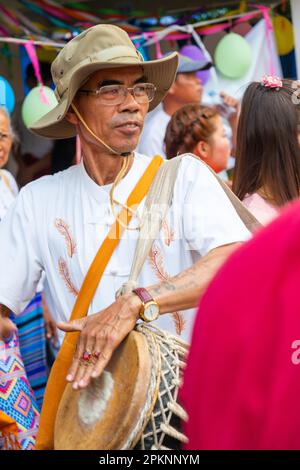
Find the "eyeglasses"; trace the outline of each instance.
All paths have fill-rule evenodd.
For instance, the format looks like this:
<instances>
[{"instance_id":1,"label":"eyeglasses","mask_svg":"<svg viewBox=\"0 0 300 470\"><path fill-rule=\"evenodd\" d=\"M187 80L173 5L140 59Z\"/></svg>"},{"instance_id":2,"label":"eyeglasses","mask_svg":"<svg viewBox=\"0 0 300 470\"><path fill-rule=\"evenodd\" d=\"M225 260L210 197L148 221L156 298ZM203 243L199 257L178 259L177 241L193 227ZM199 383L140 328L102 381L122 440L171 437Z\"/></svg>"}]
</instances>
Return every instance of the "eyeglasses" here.
<instances>
[{"instance_id":1,"label":"eyeglasses","mask_svg":"<svg viewBox=\"0 0 300 470\"><path fill-rule=\"evenodd\" d=\"M101 104L108 105L116 105L121 104L127 99L128 93L132 94L136 102L140 104L144 104L148 103L152 101L155 95L156 89L155 85L151 83L140 83L135 85L132 87L126 87L123 85L109 85L103 86L95 90L80 89L79 92L89 94L95 95Z\"/></svg>"}]
</instances>

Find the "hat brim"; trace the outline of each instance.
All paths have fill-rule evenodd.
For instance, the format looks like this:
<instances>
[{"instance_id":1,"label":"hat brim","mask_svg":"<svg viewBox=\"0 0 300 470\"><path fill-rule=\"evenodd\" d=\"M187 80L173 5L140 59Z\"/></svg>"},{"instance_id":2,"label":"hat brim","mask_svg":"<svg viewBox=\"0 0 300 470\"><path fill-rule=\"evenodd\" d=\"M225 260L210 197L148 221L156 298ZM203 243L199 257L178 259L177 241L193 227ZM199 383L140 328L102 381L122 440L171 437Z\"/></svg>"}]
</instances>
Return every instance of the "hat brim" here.
<instances>
[{"instance_id":1,"label":"hat brim","mask_svg":"<svg viewBox=\"0 0 300 470\"><path fill-rule=\"evenodd\" d=\"M178 67L177 73L189 73L201 71L206 70L212 67L212 62L210 61L190 61L192 62L187 62Z\"/></svg>"},{"instance_id":2,"label":"hat brim","mask_svg":"<svg viewBox=\"0 0 300 470\"><path fill-rule=\"evenodd\" d=\"M156 60L143 62L137 61L128 61L128 57L124 58L123 62L121 58L116 62L98 62L87 64L76 71L73 75L70 81L69 87L55 108L54 108L33 124L30 128L33 132L44 137L55 139L69 138L76 135L76 129L74 125L67 121L66 114L78 90L91 74L99 70L114 68L136 66L141 66L144 74L149 82L154 84L156 88L156 92L154 98L149 104L149 111L153 110L163 99L173 83L176 77L178 62L178 54L175 52L166 57Z\"/></svg>"}]
</instances>

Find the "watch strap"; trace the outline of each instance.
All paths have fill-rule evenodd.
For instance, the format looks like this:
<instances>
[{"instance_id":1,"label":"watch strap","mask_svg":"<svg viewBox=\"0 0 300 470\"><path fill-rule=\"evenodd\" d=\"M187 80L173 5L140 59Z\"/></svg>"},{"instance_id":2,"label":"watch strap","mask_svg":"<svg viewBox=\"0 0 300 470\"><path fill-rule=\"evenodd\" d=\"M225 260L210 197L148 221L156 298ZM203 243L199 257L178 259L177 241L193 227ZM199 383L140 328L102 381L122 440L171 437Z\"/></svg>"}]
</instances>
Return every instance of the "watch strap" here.
<instances>
[{"instance_id":1,"label":"watch strap","mask_svg":"<svg viewBox=\"0 0 300 470\"><path fill-rule=\"evenodd\" d=\"M145 288L141 287L133 290L133 291L141 300L145 305L146 303L154 300L150 293Z\"/></svg>"}]
</instances>

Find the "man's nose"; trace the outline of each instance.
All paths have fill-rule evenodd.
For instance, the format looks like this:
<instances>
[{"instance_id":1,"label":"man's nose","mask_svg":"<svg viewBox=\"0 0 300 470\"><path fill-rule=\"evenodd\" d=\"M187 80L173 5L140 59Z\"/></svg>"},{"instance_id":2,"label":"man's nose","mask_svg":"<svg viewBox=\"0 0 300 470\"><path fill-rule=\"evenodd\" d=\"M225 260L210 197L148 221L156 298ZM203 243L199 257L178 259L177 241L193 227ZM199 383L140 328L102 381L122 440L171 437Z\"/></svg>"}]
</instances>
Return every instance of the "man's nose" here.
<instances>
[{"instance_id":1,"label":"man's nose","mask_svg":"<svg viewBox=\"0 0 300 470\"><path fill-rule=\"evenodd\" d=\"M120 108L123 112L124 111L128 110L132 112L137 111L140 109L140 105L135 99L133 92L133 90L128 90L127 93L126 97L123 103L120 104Z\"/></svg>"}]
</instances>

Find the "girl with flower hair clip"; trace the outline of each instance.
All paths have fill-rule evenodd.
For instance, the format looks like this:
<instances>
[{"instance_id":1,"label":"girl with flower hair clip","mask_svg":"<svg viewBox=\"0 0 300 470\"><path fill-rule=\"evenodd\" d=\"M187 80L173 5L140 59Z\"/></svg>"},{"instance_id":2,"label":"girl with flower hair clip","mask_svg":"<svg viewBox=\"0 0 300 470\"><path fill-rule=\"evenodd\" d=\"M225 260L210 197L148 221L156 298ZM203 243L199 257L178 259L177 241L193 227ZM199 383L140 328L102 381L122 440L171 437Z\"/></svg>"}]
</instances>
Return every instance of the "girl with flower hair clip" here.
<instances>
[{"instance_id":1,"label":"girl with flower hair clip","mask_svg":"<svg viewBox=\"0 0 300 470\"><path fill-rule=\"evenodd\" d=\"M246 206L262 224L266 224L277 215L285 204L299 197L300 181L300 161L299 134L300 112L299 100L294 99L295 91L294 82L276 77L264 75L260 82L254 82L249 85L243 97L237 135L237 142L236 163L233 182L233 190Z\"/></svg>"}]
</instances>

